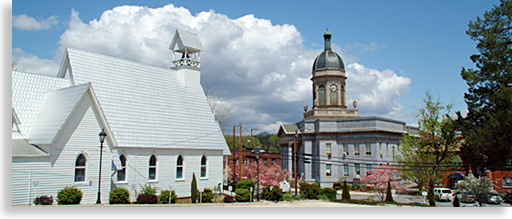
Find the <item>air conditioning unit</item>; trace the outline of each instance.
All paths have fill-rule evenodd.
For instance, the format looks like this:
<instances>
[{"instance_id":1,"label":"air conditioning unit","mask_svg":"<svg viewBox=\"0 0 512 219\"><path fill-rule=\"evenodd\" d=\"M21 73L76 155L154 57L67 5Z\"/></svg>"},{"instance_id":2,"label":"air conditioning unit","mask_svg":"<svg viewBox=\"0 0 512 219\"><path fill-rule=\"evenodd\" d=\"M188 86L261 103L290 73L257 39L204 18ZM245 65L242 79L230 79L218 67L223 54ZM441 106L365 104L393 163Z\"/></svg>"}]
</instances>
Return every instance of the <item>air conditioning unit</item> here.
<instances>
[{"instance_id":1,"label":"air conditioning unit","mask_svg":"<svg viewBox=\"0 0 512 219\"><path fill-rule=\"evenodd\" d=\"M329 157L331 157L331 153L330 154L329 152L325 154Z\"/></svg>"},{"instance_id":2,"label":"air conditioning unit","mask_svg":"<svg viewBox=\"0 0 512 219\"><path fill-rule=\"evenodd\" d=\"M343 152L344 156L348 156L348 152L344 152L344 154Z\"/></svg>"}]
</instances>

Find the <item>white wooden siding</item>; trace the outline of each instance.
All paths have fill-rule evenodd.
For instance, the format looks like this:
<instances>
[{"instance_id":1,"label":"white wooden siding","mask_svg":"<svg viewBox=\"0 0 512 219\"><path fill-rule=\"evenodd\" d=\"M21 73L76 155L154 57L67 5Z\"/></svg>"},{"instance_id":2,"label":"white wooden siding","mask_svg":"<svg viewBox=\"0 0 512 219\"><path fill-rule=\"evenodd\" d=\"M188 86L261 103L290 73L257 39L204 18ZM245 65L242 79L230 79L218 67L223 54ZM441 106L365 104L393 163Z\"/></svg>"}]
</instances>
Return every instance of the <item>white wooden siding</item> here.
<instances>
[{"instance_id":1,"label":"white wooden siding","mask_svg":"<svg viewBox=\"0 0 512 219\"><path fill-rule=\"evenodd\" d=\"M162 190L168 190L170 184L179 197L190 196L190 190L192 179L192 174L195 172L198 187L209 188L213 190L215 186L222 182L223 160L222 150L188 150L166 149L152 149L142 148L138 149L130 148L116 148L120 154L126 155L126 180L123 182L115 182L116 186L127 188L130 192L130 197L132 201L136 201L136 194L141 192L141 185L148 183L159 189L157 195ZM157 169L156 180L148 180L149 162L149 158L154 154L157 158ZM176 179L176 166L178 155L183 155L183 179ZM207 178L200 178L200 162L203 155L207 156ZM118 177L114 175L114 181Z\"/></svg>"},{"instance_id":2,"label":"white wooden siding","mask_svg":"<svg viewBox=\"0 0 512 219\"><path fill-rule=\"evenodd\" d=\"M12 158L12 205L32 204L34 198L41 195L53 195L56 204L56 200L58 191L66 186L74 185L82 191L83 195L81 204L91 204L96 203L98 188L98 174L100 154L99 148L100 144L98 134L101 130L100 126L96 118L94 110L91 108L92 102L88 94L86 95L69 118L69 120L60 133L54 144L50 146L50 158ZM103 150L101 189L101 199L102 203L108 203L108 198L110 189L111 161L111 154L108 143L106 140ZM75 159L82 151L85 155L87 160L86 179L84 183L74 183L74 171ZM38 181L37 194L33 184L29 190L29 175L32 181Z\"/></svg>"}]
</instances>

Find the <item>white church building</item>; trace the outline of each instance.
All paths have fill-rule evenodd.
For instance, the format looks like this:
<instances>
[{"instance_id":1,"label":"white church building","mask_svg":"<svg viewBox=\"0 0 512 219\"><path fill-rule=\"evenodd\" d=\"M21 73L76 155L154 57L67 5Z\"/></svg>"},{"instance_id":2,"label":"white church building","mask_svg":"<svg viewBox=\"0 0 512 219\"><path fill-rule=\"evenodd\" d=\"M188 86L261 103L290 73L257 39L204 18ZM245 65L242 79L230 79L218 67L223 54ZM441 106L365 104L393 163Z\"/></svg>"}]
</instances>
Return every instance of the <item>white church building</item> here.
<instances>
[{"instance_id":1,"label":"white church building","mask_svg":"<svg viewBox=\"0 0 512 219\"><path fill-rule=\"evenodd\" d=\"M12 71L12 205L25 205L33 203L34 199L42 195L52 196L56 199L58 191L66 186L75 186L83 192L82 204L95 204L100 191L101 204L108 203L110 190L119 186L129 189L132 202L136 200L135 193L141 191L141 185L148 183L160 190L174 189L179 197L189 196L193 172L199 187L213 189L223 182L223 158L230 153L222 132L212 113L200 82L200 63L199 56L202 46L196 34L177 29L169 49L179 54L170 68L163 68L72 48L66 49L59 72L56 77ZM100 143L99 134L102 130L106 135L104 143ZM104 150L100 154L100 145Z\"/></svg>"}]
</instances>

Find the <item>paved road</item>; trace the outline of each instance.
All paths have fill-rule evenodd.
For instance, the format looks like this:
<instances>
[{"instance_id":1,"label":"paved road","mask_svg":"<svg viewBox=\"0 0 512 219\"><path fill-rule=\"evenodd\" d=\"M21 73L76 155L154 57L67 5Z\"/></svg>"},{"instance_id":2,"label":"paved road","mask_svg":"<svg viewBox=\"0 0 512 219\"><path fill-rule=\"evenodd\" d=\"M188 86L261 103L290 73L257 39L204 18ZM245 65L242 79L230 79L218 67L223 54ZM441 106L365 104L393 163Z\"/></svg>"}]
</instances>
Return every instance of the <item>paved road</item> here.
<instances>
[{"instance_id":1,"label":"paved road","mask_svg":"<svg viewBox=\"0 0 512 219\"><path fill-rule=\"evenodd\" d=\"M412 196L395 194L393 197L396 202L407 203L419 203L428 204L428 200L427 202L423 197L419 196ZM351 198L354 199L369 199L378 200L378 199L374 194L370 193L359 193L355 192L353 195L351 192ZM503 203L499 204L484 204L483 208L484 207L512 207L512 205L511 205L507 203ZM439 207L453 207L453 206L452 202L443 201L441 202L436 202L436 206ZM460 203L462 208L463 207L474 207L478 206L478 203Z\"/></svg>"}]
</instances>

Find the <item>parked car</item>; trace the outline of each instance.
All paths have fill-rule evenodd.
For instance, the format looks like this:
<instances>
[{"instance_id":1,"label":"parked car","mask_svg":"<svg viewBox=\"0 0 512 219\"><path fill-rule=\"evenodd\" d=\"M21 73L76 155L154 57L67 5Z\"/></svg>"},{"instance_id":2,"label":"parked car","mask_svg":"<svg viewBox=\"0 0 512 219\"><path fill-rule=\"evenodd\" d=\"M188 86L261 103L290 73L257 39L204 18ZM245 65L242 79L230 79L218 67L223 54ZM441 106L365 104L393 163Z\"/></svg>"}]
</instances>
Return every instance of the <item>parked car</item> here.
<instances>
[{"instance_id":1,"label":"parked car","mask_svg":"<svg viewBox=\"0 0 512 219\"><path fill-rule=\"evenodd\" d=\"M434 197L435 195L436 199L442 201L440 200L450 201L452 200L454 196L453 195L452 190L447 188L434 188Z\"/></svg>"},{"instance_id":2,"label":"parked car","mask_svg":"<svg viewBox=\"0 0 512 219\"><path fill-rule=\"evenodd\" d=\"M454 195L454 197L459 194L461 194L461 197L459 201L463 203L472 203L476 202L476 196L468 192L456 192Z\"/></svg>"},{"instance_id":3,"label":"parked car","mask_svg":"<svg viewBox=\"0 0 512 219\"><path fill-rule=\"evenodd\" d=\"M496 193L491 192L486 195L485 202L486 203L491 204L489 203L495 204L499 204L503 201L500 195Z\"/></svg>"},{"instance_id":4,"label":"parked car","mask_svg":"<svg viewBox=\"0 0 512 219\"><path fill-rule=\"evenodd\" d=\"M504 195L503 200L504 203L508 203L512 205L512 193L507 193L509 194Z\"/></svg>"}]
</instances>

